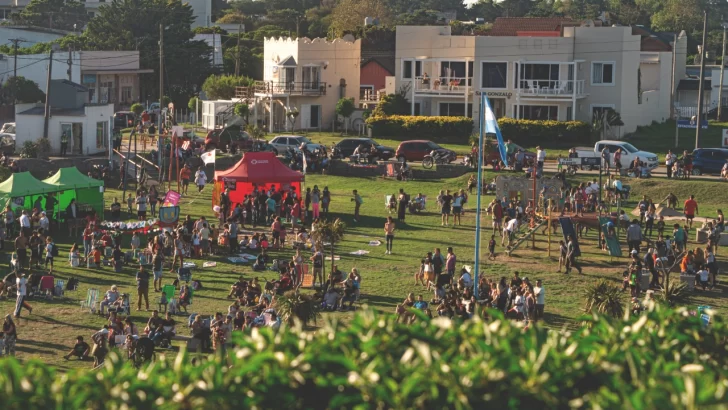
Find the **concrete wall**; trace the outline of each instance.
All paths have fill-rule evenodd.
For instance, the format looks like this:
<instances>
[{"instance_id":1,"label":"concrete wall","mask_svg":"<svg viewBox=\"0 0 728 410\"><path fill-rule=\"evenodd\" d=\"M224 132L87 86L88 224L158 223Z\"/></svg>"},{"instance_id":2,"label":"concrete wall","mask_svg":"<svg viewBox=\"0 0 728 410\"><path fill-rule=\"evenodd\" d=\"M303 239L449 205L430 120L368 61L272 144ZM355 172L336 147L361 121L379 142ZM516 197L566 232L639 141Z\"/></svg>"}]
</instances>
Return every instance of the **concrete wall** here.
<instances>
[{"instance_id":1,"label":"concrete wall","mask_svg":"<svg viewBox=\"0 0 728 410\"><path fill-rule=\"evenodd\" d=\"M81 71L92 70L130 70L139 69L139 51L80 51Z\"/></svg>"}]
</instances>

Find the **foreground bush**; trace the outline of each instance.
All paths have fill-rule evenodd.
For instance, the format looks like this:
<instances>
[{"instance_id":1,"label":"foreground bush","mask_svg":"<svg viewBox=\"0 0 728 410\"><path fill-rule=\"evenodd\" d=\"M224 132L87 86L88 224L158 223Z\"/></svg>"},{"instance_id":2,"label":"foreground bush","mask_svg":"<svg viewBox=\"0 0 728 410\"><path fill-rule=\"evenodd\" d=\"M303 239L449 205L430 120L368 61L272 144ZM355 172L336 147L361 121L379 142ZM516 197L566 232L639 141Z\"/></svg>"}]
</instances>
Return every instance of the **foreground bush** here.
<instances>
[{"instance_id":1,"label":"foreground bush","mask_svg":"<svg viewBox=\"0 0 728 410\"><path fill-rule=\"evenodd\" d=\"M551 331L538 327L525 330L495 315L488 323L474 321L459 325L451 322L422 322L409 326L395 323L392 317L360 315L347 324L332 324L314 333L303 333L299 330L281 330L277 335L268 331L235 337L240 349L231 354L229 367L213 359L193 365L187 353L154 363L138 371L116 359L108 360L105 368L96 372L76 371L64 376L36 360L20 366L15 360L0 360L0 381L3 409L74 409L78 408L185 409L281 408L286 409L328 408L343 409L471 409L623 408L644 409L699 408L725 402L728 355L725 344L728 331L720 319L703 330L698 319L680 311L658 309L626 321L600 317L585 318L591 325L572 332Z\"/></svg>"},{"instance_id":2,"label":"foreground bush","mask_svg":"<svg viewBox=\"0 0 728 410\"><path fill-rule=\"evenodd\" d=\"M577 143L588 144L590 141L592 129L591 125L580 121L551 121L523 120L503 117L498 120L499 127L505 139L511 139L515 142L521 145L535 145L552 142Z\"/></svg>"},{"instance_id":3,"label":"foreground bush","mask_svg":"<svg viewBox=\"0 0 728 410\"><path fill-rule=\"evenodd\" d=\"M410 116L402 115L376 116L367 117L366 123L370 126L374 137L389 137L402 140L415 139L427 139L451 143L466 144L473 131L473 119L466 117L432 116Z\"/></svg>"}]
</instances>

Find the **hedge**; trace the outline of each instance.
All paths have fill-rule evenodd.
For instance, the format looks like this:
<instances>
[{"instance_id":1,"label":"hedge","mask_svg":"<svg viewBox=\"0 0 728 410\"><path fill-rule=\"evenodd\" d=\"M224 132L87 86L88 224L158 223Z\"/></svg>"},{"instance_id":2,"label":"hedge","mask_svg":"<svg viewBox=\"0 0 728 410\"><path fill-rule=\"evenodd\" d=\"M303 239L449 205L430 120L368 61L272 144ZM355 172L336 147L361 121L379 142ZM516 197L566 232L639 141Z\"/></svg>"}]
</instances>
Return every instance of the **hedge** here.
<instances>
[{"instance_id":1,"label":"hedge","mask_svg":"<svg viewBox=\"0 0 728 410\"><path fill-rule=\"evenodd\" d=\"M580 121L555 121L519 120L505 117L498 120L499 127L504 138L512 140L522 145L535 145L554 142L575 143L586 143L590 142L592 132L592 128L590 124Z\"/></svg>"},{"instance_id":2,"label":"hedge","mask_svg":"<svg viewBox=\"0 0 728 410\"><path fill-rule=\"evenodd\" d=\"M380 137L388 137L396 139L423 139L438 140L444 142L466 144L473 131L473 119L466 117L434 116L411 116L394 115L390 116L372 116L365 121L372 129L373 136Z\"/></svg>"},{"instance_id":3,"label":"hedge","mask_svg":"<svg viewBox=\"0 0 728 410\"><path fill-rule=\"evenodd\" d=\"M77 370L64 374L35 359L21 364L13 359L0 360L0 381L3 409L205 409L274 408L297 409L472 409L623 408L642 409L703 408L725 404L728 381L728 354L725 343L728 330L720 317L715 317L709 328L703 328L698 317L657 306L639 316L620 321L592 315L581 319L587 324L573 331L553 331L537 325L527 329L493 311L488 322L475 320L459 323L446 320L420 321L412 325L395 324L394 317L365 312L346 324L335 322L313 332L285 328L275 334L268 328L244 336L236 332L233 338L238 347L224 362L220 359L194 360L184 351L172 357L161 357L138 371L112 354L100 371Z\"/></svg>"}]
</instances>

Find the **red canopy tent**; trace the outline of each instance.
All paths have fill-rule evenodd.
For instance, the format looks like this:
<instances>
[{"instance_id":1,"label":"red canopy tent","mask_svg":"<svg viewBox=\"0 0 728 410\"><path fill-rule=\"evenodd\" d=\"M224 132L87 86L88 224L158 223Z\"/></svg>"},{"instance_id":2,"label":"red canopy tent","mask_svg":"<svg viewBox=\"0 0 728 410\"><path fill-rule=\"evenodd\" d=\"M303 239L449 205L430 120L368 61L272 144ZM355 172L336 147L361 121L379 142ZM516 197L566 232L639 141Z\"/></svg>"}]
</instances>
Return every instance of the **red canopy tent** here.
<instances>
[{"instance_id":1,"label":"red canopy tent","mask_svg":"<svg viewBox=\"0 0 728 410\"><path fill-rule=\"evenodd\" d=\"M230 188L230 199L233 204L243 202L245 195L252 193L254 185L267 190L273 185L278 190L287 190L292 186L300 196L301 184L304 180L304 175L299 172L292 170L280 162L272 152L247 152L239 162L229 169L215 172L213 194L212 198L213 206L219 205L220 193L226 188Z\"/></svg>"}]
</instances>

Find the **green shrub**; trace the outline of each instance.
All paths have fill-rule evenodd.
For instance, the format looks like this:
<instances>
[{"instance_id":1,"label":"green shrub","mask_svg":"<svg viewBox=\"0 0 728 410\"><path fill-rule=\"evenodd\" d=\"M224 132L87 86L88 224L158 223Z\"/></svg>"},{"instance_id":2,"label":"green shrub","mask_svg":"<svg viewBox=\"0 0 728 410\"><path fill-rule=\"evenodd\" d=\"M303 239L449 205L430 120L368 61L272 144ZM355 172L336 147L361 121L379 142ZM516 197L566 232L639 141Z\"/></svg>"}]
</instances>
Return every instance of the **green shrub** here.
<instances>
[{"instance_id":1,"label":"green shrub","mask_svg":"<svg viewBox=\"0 0 728 410\"><path fill-rule=\"evenodd\" d=\"M466 117L434 116L406 116L402 115L382 116L371 115L365 122L371 127L374 137L388 137L396 139L423 139L438 140L451 143L467 143L473 129L473 119Z\"/></svg>"},{"instance_id":2,"label":"green shrub","mask_svg":"<svg viewBox=\"0 0 728 410\"><path fill-rule=\"evenodd\" d=\"M586 143L590 142L592 128L590 124L579 121L555 121L519 120L505 117L498 120L499 127L504 138L510 139L521 145L537 145L541 143L555 142L574 143Z\"/></svg>"},{"instance_id":3,"label":"green shrub","mask_svg":"<svg viewBox=\"0 0 728 410\"><path fill-rule=\"evenodd\" d=\"M25 141L22 146L18 155L22 158L37 158L38 150L38 146L36 142L30 141Z\"/></svg>"},{"instance_id":4,"label":"green shrub","mask_svg":"<svg viewBox=\"0 0 728 410\"><path fill-rule=\"evenodd\" d=\"M421 320L412 325L396 324L393 317L362 313L346 323L332 323L312 333L286 327L277 333L268 328L232 335L237 348L226 359L192 360L188 353L157 353L158 360L137 370L112 353L102 369L62 373L33 358L21 364L13 359L0 359L0 384L3 388L3 409L214 409L221 410L247 408L272 409L565 409L570 408L635 409L718 408L725 404L728 369L728 357L725 341L728 331L722 317L715 316L710 328L702 328L699 317L687 315L684 310L669 310L658 304L642 315L623 320L594 315L585 318L591 325L572 331L553 331L537 325L527 329L495 312L489 312L489 324L474 320L465 323Z\"/></svg>"},{"instance_id":5,"label":"green shrub","mask_svg":"<svg viewBox=\"0 0 728 410\"><path fill-rule=\"evenodd\" d=\"M145 109L143 105L139 103L134 103L130 108L130 109L136 116L140 116Z\"/></svg>"}]
</instances>

